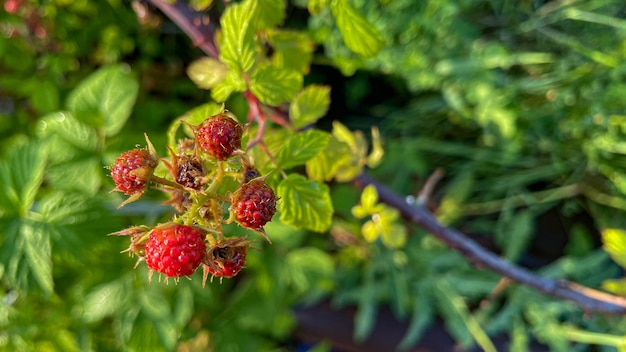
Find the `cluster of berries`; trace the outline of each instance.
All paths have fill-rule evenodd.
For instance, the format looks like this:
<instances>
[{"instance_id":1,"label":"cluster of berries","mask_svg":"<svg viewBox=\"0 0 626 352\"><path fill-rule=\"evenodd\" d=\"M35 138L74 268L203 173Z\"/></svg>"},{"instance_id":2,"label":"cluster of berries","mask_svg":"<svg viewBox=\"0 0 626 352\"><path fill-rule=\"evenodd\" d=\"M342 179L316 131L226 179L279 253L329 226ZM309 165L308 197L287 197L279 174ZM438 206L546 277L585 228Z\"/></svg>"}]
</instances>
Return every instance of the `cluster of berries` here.
<instances>
[{"instance_id":1,"label":"cluster of berries","mask_svg":"<svg viewBox=\"0 0 626 352\"><path fill-rule=\"evenodd\" d=\"M245 237L225 237L221 225L234 221L246 228L254 230L269 240L263 226L272 219L276 209L277 197L258 170L253 167L249 157L241 148L243 127L230 112L223 109L220 113L208 118L198 126L191 126L195 138L181 139L175 151L168 147L172 160L158 158L154 147L146 135L147 147L134 149L121 154L109 168L116 187L113 191L120 191L129 196L119 207L141 198L150 184L170 195L170 199L164 203L174 206L178 214L172 221L153 227L135 226L113 234L130 236L131 246L125 251L138 256L151 269L150 274L157 272L176 279L190 275L202 265L205 283L209 273L212 277L229 278L235 276L245 265L248 250L252 242ZM235 190L225 190L221 186L226 177L235 178L239 185ZM163 162L171 179L153 175L159 161ZM231 203L227 210L226 203Z\"/></svg>"}]
</instances>

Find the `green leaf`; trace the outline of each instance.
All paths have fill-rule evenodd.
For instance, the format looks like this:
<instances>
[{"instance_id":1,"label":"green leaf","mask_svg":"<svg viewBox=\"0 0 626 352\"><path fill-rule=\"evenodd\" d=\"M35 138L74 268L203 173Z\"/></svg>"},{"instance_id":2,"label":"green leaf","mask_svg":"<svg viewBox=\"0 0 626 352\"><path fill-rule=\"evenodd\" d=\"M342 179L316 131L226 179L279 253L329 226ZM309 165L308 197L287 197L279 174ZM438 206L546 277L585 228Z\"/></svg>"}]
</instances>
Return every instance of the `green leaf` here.
<instances>
[{"instance_id":1,"label":"green leaf","mask_svg":"<svg viewBox=\"0 0 626 352\"><path fill-rule=\"evenodd\" d=\"M602 230L602 240L604 245L604 249L608 252L612 259L623 268L626 268L626 230L613 228L610 228Z\"/></svg>"},{"instance_id":2,"label":"green leaf","mask_svg":"<svg viewBox=\"0 0 626 352\"><path fill-rule=\"evenodd\" d=\"M53 146L46 146L53 149L50 154L51 160L67 160L67 158L62 156L72 153L62 149L73 148L88 151L92 151L96 150L98 142L97 134L95 129L77 120L72 113L65 111L60 111L45 116L39 120L37 131L40 137L56 138L63 142Z\"/></svg>"},{"instance_id":3,"label":"green leaf","mask_svg":"<svg viewBox=\"0 0 626 352\"><path fill-rule=\"evenodd\" d=\"M504 237L503 243L504 247L504 257L510 261L516 261L525 250L527 245L532 238L534 228L533 223L534 216L529 210L522 210L513 216L510 220L502 237Z\"/></svg>"},{"instance_id":4,"label":"green leaf","mask_svg":"<svg viewBox=\"0 0 626 352\"><path fill-rule=\"evenodd\" d=\"M282 180L277 188L277 192L281 199L279 204L280 216L281 221L296 228L304 228L318 232L324 232L330 227L333 213L333 209L328 186L322 183L312 180L307 179L303 176L298 174L290 174L287 179Z\"/></svg>"},{"instance_id":5,"label":"green leaf","mask_svg":"<svg viewBox=\"0 0 626 352\"><path fill-rule=\"evenodd\" d=\"M327 182L332 180L340 169L350 161L352 155L349 146L334 137L331 137L327 146L323 151L305 163L308 177L321 182Z\"/></svg>"},{"instance_id":6,"label":"green leaf","mask_svg":"<svg viewBox=\"0 0 626 352\"><path fill-rule=\"evenodd\" d=\"M246 90L246 83L238 72L230 70L223 81L211 89L211 96L215 101L220 102L225 102L233 92L242 92Z\"/></svg>"},{"instance_id":7,"label":"green leaf","mask_svg":"<svg viewBox=\"0 0 626 352\"><path fill-rule=\"evenodd\" d=\"M371 168L377 167L382 161L384 154L384 150L382 146L382 142L380 137L380 133L377 127L372 127L371 132L372 130L372 149L371 153L367 156L367 166Z\"/></svg>"},{"instance_id":8,"label":"green leaf","mask_svg":"<svg viewBox=\"0 0 626 352\"><path fill-rule=\"evenodd\" d=\"M328 112L330 101L330 86L313 85L309 85L299 92L291 103L289 110L289 115L294 128L298 129L315 123Z\"/></svg>"},{"instance_id":9,"label":"green leaf","mask_svg":"<svg viewBox=\"0 0 626 352\"><path fill-rule=\"evenodd\" d=\"M239 74L246 72L254 65L256 54L256 48L254 40L255 29L253 23L258 5L257 1L248 0L241 3L228 6L220 20L222 31L220 53L220 60L229 66L229 68L235 71Z\"/></svg>"},{"instance_id":10,"label":"green leaf","mask_svg":"<svg viewBox=\"0 0 626 352\"><path fill-rule=\"evenodd\" d=\"M471 193L474 185L474 176L472 171L466 171L456 176L449 185L443 198L439 210L439 220L443 223L448 224L454 222L459 215L460 210L463 203Z\"/></svg>"},{"instance_id":11,"label":"green leaf","mask_svg":"<svg viewBox=\"0 0 626 352\"><path fill-rule=\"evenodd\" d=\"M2 197L6 199L6 203L3 203L3 207L16 212L24 216L34 203L35 197L43 180L45 164L46 164L46 153L41 144L34 142L29 143L16 146L10 150L7 160L0 161L0 189Z\"/></svg>"},{"instance_id":12,"label":"green leaf","mask_svg":"<svg viewBox=\"0 0 626 352\"><path fill-rule=\"evenodd\" d=\"M127 277L122 277L118 279L98 286L93 289L84 297L83 304L84 311L82 318L88 323L98 322L107 317L111 317L123 309L123 307L129 303L129 293L131 289Z\"/></svg>"},{"instance_id":13,"label":"green leaf","mask_svg":"<svg viewBox=\"0 0 626 352\"><path fill-rule=\"evenodd\" d=\"M330 134L329 133L317 130L311 130L293 135L284 145L277 155L276 159L279 167L283 169L288 169L298 165L301 165L310 159L314 157L326 147L330 138Z\"/></svg>"},{"instance_id":14,"label":"green leaf","mask_svg":"<svg viewBox=\"0 0 626 352\"><path fill-rule=\"evenodd\" d=\"M363 225L361 229L361 232L364 238L368 243L372 243L376 241L378 238L380 234L379 226L374 221L370 220L367 220Z\"/></svg>"},{"instance_id":15,"label":"green leaf","mask_svg":"<svg viewBox=\"0 0 626 352\"><path fill-rule=\"evenodd\" d=\"M46 171L46 179L55 189L70 191L75 191L94 196L100 190L102 182L102 166L99 160L91 155L84 155L84 156L48 167ZM111 190L113 187L113 183L111 183Z\"/></svg>"},{"instance_id":16,"label":"green leaf","mask_svg":"<svg viewBox=\"0 0 626 352\"><path fill-rule=\"evenodd\" d=\"M354 318L355 322L354 333L354 339L357 341L364 341L372 331L377 320L376 318L378 313L378 302L377 295L378 291L381 287L376 279L374 279L374 265L370 263L365 269L365 282L358 292L358 304L357 311Z\"/></svg>"},{"instance_id":17,"label":"green leaf","mask_svg":"<svg viewBox=\"0 0 626 352\"><path fill-rule=\"evenodd\" d=\"M453 327L452 332L458 338L464 336L468 332L482 349L489 352L496 352L496 349L489 337L482 328L478 322L471 314L467 306L462 297L455 292L451 286L445 279L440 279L435 287L435 295L440 298L437 301L441 310L442 315L446 322L449 328ZM465 344L468 344L468 341L461 341Z\"/></svg>"},{"instance_id":18,"label":"green leaf","mask_svg":"<svg viewBox=\"0 0 626 352\"><path fill-rule=\"evenodd\" d=\"M302 74L294 70L279 68L272 66L265 66L257 69L252 75L250 79L250 89L255 96L263 103L272 106L276 106L284 102L288 102L292 100L301 88L303 80Z\"/></svg>"},{"instance_id":19,"label":"green leaf","mask_svg":"<svg viewBox=\"0 0 626 352\"><path fill-rule=\"evenodd\" d=\"M361 206L365 208L366 209L374 209L378 202L378 194L377 190L375 186L370 184L365 187L361 195L360 202Z\"/></svg>"},{"instance_id":20,"label":"green leaf","mask_svg":"<svg viewBox=\"0 0 626 352\"><path fill-rule=\"evenodd\" d=\"M605 290L621 296L626 296L626 279L622 278L618 279L608 279L602 282L602 288Z\"/></svg>"},{"instance_id":21,"label":"green leaf","mask_svg":"<svg viewBox=\"0 0 626 352\"><path fill-rule=\"evenodd\" d=\"M350 50L360 55L368 57L376 54L382 49L385 43L381 35L376 28L357 12L357 10L351 7L347 0L332 0L331 5L331 10L346 45Z\"/></svg>"},{"instance_id":22,"label":"green leaf","mask_svg":"<svg viewBox=\"0 0 626 352\"><path fill-rule=\"evenodd\" d=\"M431 288L427 283L420 282L416 291L418 293L414 299L413 312L409 326L402 340L398 346L398 350L409 350L422 336L431 323L434 317Z\"/></svg>"},{"instance_id":23,"label":"green leaf","mask_svg":"<svg viewBox=\"0 0 626 352\"><path fill-rule=\"evenodd\" d=\"M189 4L194 10L199 12L207 9L213 4L213 0L190 0Z\"/></svg>"},{"instance_id":24,"label":"green leaf","mask_svg":"<svg viewBox=\"0 0 626 352\"><path fill-rule=\"evenodd\" d=\"M255 17L257 22L256 24L258 29L269 29L274 27L280 24L284 21L285 16L286 4L285 0L254 0L259 3L257 6L258 12Z\"/></svg>"},{"instance_id":25,"label":"green leaf","mask_svg":"<svg viewBox=\"0 0 626 352\"><path fill-rule=\"evenodd\" d=\"M47 80L41 81L38 77L33 81L31 95L31 102L34 108L40 112L46 113L52 111L59 109L59 103L60 99L58 86L51 81Z\"/></svg>"},{"instance_id":26,"label":"green leaf","mask_svg":"<svg viewBox=\"0 0 626 352\"><path fill-rule=\"evenodd\" d=\"M276 67L295 70L303 74L307 74L309 72L315 46L314 42L306 33L293 31L275 29L267 32L267 39L270 45L274 48L274 52L271 58L272 64Z\"/></svg>"},{"instance_id":27,"label":"green leaf","mask_svg":"<svg viewBox=\"0 0 626 352\"><path fill-rule=\"evenodd\" d=\"M137 95L139 86L136 80L130 76L130 71L126 65L115 65L101 68L81 82L69 95L67 102L67 107L79 121L99 129L103 129L106 136L112 136L119 132L131 114Z\"/></svg>"},{"instance_id":28,"label":"green leaf","mask_svg":"<svg viewBox=\"0 0 626 352\"><path fill-rule=\"evenodd\" d=\"M312 247L295 249L287 254L285 261L290 269L292 283L296 288L298 293L306 293L312 290L321 290L319 289L331 290L333 286L334 265L332 257L324 251Z\"/></svg>"},{"instance_id":29,"label":"green leaf","mask_svg":"<svg viewBox=\"0 0 626 352\"><path fill-rule=\"evenodd\" d=\"M192 62L187 69L187 74L192 81L201 89L211 89L220 83L225 79L229 72L228 67L221 62L213 58L207 57L203 57Z\"/></svg>"},{"instance_id":30,"label":"green leaf","mask_svg":"<svg viewBox=\"0 0 626 352\"><path fill-rule=\"evenodd\" d=\"M325 7L329 4L330 0L309 0L308 3L308 8L309 12L313 15L318 14Z\"/></svg>"},{"instance_id":31,"label":"green leaf","mask_svg":"<svg viewBox=\"0 0 626 352\"><path fill-rule=\"evenodd\" d=\"M29 266L30 271L37 282L44 292L48 295L53 293L53 285L51 252L50 237L45 228L41 223L29 222L23 222L21 229L21 235L24 241L24 250L25 258Z\"/></svg>"},{"instance_id":32,"label":"green leaf","mask_svg":"<svg viewBox=\"0 0 626 352\"><path fill-rule=\"evenodd\" d=\"M407 236L407 229L403 225L392 223L382 227L380 236L383 244L387 247L392 249L401 248L406 244Z\"/></svg>"}]
</instances>

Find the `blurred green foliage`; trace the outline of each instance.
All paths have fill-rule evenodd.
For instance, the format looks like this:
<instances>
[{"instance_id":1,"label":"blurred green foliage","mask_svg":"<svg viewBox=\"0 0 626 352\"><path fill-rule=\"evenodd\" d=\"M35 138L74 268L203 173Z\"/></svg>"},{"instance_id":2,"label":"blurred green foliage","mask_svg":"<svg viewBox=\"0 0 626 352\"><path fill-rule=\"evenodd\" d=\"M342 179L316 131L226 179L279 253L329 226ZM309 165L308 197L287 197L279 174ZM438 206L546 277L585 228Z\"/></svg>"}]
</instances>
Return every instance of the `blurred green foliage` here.
<instances>
[{"instance_id":1,"label":"blurred green foliage","mask_svg":"<svg viewBox=\"0 0 626 352\"><path fill-rule=\"evenodd\" d=\"M585 315L572 303L548 298L522 286L508 285L493 291L501 278L490 272L471 267L467 260L418 229L401 227L391 213L384 224L407 234L398 244L387 226L380 232L367 229L378 214L375 196L335 182L329 185L334 215L321 211L320 229L331 228L323 235L295 229L275 219L266 229L275 244L250 253L246 270L235 279L202 285L199 275L174 285L148 281L145 265L119 253L128 243L105 235L133 224L156 224L172 215L158 197L150 196L116 211L121 196L107 192L114 187L104 168L121 152L141 142L146 131L158 148L168 141L168 127L182 116L197 116L211 97L224 101L242 117L248 109L239 92L244 86L233 76L197 89L191 64L203 54L171 24L155 13L138 18L130 3L120 1L6 0L0 21L0 349L9 351L192 350L240 351L293 350L291 334L296 323L291 306L328 299L338 306L357 305L355 339L363 340L373 331L379 307L387 304L409 327L400 347L412 346L437 316L443 317L450 333L463 346L493 350L490 337L506 334L512 350L525 351L534 339L554 350L572 351L624 349L625 318ZM266 143L277 151L288 140L287 156L278 156L286 169L306 163L306 171L313 180L328 181L341 169L346 181L364 165L377 165L374 174L401 194L414 195L432 171L441 166L447 172L432 200L440 220L474 235L507 259L537 269L539 274L623 293L622 271L600 247L599 228L624 228L626 204L625 124L626 118L626 5L616 0L566 1L530 1L296 0L292 2L268 1L278 9L262 15L269 66L256 73L256 94L268 105L294 100L289 111L301 128L328 112L318 107L331 99L329 118L336 121L331 137L314 132L289 138L272 125ZM243 40L225 55L226 62L244 69L255 59L240 57L241 52L255 51L239 33L223 33ZM604 232L605 247L617 263L623 263L623 232ZM385 145L385 157L364 147L372 124L379 125ZM306 141L329 138L326 149L310 157ZM347 144L358 165L332 154ZM304 184L312 181L292 173L287 183ZM225 10L217 5L207 9L215 17ZM300 221L296 209L282 215ZM286 80L268 86L276 75ZM304 159L294 161L288 156L297 153ZM351 134L346 126L364 133ZM207 5L193 0L198 9Z\"/></svg>"}]
</instances>

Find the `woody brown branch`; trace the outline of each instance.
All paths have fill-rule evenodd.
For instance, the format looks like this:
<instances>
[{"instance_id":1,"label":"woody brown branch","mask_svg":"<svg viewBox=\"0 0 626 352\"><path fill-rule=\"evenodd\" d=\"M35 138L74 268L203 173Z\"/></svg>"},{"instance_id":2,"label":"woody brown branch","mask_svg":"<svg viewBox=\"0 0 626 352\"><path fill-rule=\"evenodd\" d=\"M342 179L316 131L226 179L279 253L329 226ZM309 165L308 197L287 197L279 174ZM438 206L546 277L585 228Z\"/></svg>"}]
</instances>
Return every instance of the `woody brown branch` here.
<instances>
[{"instance_id":1,"label":"woody brown branch","mask_svg":"<svg viewBox=\"0 0 626 352\"><path fill-rule=\"evenodd\" d=\"M399 210L403 217L409 221L421 227L444 242L450 247L458 251L477 266L486 268L512 280L526 285L546 294L572 301L588 312L601 312L615 314L626 314L626 298L616 296L580 285L566 280L558 280L540 277L528 270L511 263L484 248L457 230L443 226L423 204L410 205L400 196L384 185L379 183L364 172L354 182L358 187L362 188L368 185L374 185L379 193L379 200Z\"/></svg>"}]
</instances>

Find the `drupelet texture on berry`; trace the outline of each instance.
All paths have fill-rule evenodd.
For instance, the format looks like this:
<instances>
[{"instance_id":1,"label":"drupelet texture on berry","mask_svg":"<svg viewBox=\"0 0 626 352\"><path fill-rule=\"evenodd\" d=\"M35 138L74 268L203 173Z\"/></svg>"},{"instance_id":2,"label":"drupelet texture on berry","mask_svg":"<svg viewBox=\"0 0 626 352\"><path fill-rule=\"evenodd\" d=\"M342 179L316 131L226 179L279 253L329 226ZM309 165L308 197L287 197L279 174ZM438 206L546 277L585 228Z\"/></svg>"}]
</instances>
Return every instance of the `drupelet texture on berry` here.
<instances>
[{"instance_id":1,"label":"drupelet texture on berry","mask_svg":"<svg viewBox=\"0 0 626 352\"><path fill-rule=\"evenodd\" d=\"M157 162L146 149L134 149L123 153L118 157L110 168L111 172L111 176L116 185L116 189L128 195L134 194L138 192L143 192L148 182L149 177L156 166Z\"/></svg>"},{"instance_id":2,"label":"drupelet texture on berry","mask_svg":"<svg viewBox=\"0 0 626 352\"><path fill-rule=\"evenodd\" d=\"M145 245L145 261L149 268L160 273L164 274L168 277L178 277L191 275L199 266L203 261L206 255L206 247L203 233L195 227L188 226L171 223L157 227L150 232L149 238Z\"/></svg>"},{"instance_id":3,"label":"drupelet texture on berry","mask_svg":"<svg viewBox=\"0 0 626 352\"><path fill-rule=\"evenodd\" d=\"M211 155L218 160L225 160L232 156L235 151L241 148L241 141L243 129L240 123L233 118L229 117L227 113L220 113L220 114L212 116L207 119L198 126L196 132L196 142L202 151Z\"/></svg>"},{"instance_id":4,"label":"drupelet texture on berry","mask_svg":"<svg viewBox=\"0 0 626 352\"><path fill-rule=\"evenodd\" d=\"M271 220L276 211L276 204L277 198L271 188L267 185L264 180L254 179L249 182L241 185L231 197L231 210L235 216L235 220L243 227L259 231L262 231L265 224Z\"/></svg>"}]
</instances>

